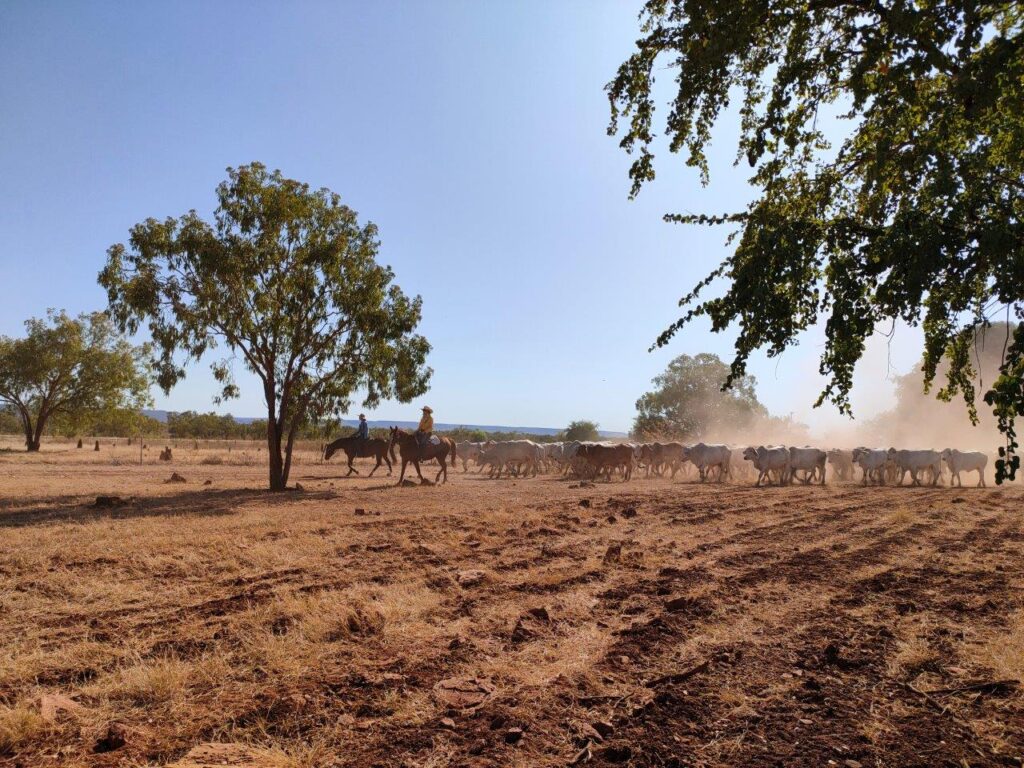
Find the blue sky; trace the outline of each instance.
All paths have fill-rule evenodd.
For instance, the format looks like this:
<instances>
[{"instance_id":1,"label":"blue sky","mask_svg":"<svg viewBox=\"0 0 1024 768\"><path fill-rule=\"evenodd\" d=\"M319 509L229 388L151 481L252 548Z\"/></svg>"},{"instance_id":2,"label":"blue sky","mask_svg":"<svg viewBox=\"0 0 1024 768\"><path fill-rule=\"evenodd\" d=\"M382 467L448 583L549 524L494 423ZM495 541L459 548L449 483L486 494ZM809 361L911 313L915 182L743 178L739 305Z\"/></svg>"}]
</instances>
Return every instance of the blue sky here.
<instances>
[{"instance_id":1,"label":"blue sky","mask_svg":"<svg viewBox=\"0 0 1024 768\"><path fill-rule=\"evenodd\" d=\"M636 399L675 354L712 351L728 359L732 339L696 324L668 348L648 353L649 342L677 315L676 300L723 258L725 232L663 224L663 212L732 210L748 199L744 170L732 168L737 120L728 115L716 137L711 186L704 189L680 158L661 155L658 181L628 201L628 158L605 132L609 113L603 88L638 36L638 2L380 2L368 3L174 2L7 2L0 11L0 334L19 335L23 320L55 306L76 313L106 306L96 278L110 244L124 241L130 226L147 217L211 211L224 168L257 160L313 185L330 187L381 230L381 260L391 265L403 290L424 297L423 332L432 343L433 388L424 398L443 422L560 426L575 418L592 418L611 431L629 428ZM791 412L819 427L840 421L829 411L809 412L820 385L816 372L822 337L817 328L781 360L754 359L762 399L776 414ZM888 369L905 373L919 354L919 334L901 327L891 349L876 339L858 373L854 410L867 417L889 403ZM203 363L167 396L154 391L157 408L213 410L214 381ZM242 398L216 410L262 415L261 391L241 376ZM373 418L415 418L417 404L383 403Z\"/></svg>"}]
</instances>

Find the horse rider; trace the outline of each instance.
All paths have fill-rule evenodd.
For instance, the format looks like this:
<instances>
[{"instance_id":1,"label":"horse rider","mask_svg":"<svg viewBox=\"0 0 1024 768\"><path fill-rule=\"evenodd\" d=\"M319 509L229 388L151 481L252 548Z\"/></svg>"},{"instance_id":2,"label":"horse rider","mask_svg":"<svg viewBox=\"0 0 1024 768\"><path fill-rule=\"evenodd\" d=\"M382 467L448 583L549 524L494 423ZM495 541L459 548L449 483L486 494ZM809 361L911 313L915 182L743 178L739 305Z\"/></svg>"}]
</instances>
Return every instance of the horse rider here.
<instances>
[{"instance_id":1,"label":"horse rider","mask_svg":"<svg viewBox=\"0 0 1024 768\"><path fill-rule=\"evenodd\" d=\"M423 452L432 433L434 423L432 415L432 409L428 406L424 406L422 409L423 414L418 426L415 436L421 453Z\"/></svg>"},{"instance_id":2,"label":"horse rider","mask_svg":"<svg viewBox=\"0 0 1024 768\"><path fill-rule=\"evenodd\" d=\"M360 413L359 416L359 421L356 433L352 436L356 439L358 451L356 455L361 456L364 452L364 450L369 439L369 429L365 414Z\"/></svg>"}]
</instances>

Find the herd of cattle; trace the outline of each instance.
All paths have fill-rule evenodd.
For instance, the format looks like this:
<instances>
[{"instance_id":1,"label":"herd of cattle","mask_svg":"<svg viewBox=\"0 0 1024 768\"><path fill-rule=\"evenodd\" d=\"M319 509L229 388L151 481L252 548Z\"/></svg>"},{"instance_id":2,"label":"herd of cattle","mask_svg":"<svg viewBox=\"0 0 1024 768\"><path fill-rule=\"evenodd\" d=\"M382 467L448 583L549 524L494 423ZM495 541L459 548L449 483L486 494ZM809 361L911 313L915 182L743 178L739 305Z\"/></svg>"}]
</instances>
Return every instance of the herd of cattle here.
<instances>
[{"instance_id":1,"label":"herd of cattle","mask_svg":"<svg viewBox=\"0 0 1024 768\"><path fill-rule=\"evenodd\" d=\"M935 486L942 476L944 464L951 474L950 483L962 484L961 473L977 471L979 486L985 486L985 471L988 459L984 453L946 449L942 451L856 448L851 451L835 449L829 451L811 447L762 446L737 447L699 442L690 446L678 442L626 443L617 444L584 442L538 443L528 440L483 443L463 442L456 445L457 456L466 472L470 461L476 462L480 473L487 469L491 477L500 478L503 473L510 476L534 476L541 472L571 473L583 478L603 477L609 481L617 475L628 481L636 470L643 470L647 477L688 475L691 467L695 468L700 481L733 479L750 480L756 476L755 484L791 484L795 478L802 483L825 483L827 465L832 467L833 478L843 481L855 479L856 467L862 471L862 484L903 483L908 474L915 486L927 482Z\"/></svg>"}]
</instances>

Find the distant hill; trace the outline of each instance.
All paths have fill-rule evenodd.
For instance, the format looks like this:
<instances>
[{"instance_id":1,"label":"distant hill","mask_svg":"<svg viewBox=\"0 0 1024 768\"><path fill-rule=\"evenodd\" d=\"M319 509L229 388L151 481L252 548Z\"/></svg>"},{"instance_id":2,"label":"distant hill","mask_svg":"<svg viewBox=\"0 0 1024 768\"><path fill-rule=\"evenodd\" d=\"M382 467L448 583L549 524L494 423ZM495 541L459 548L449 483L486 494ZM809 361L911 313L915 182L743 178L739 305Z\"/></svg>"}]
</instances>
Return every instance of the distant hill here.
<instances>
[{"instance_id":1,"label":"distant hill","mask_svg":"<svg viewBox=\"0 0 1024 768\"><path fill-rule=\"evenodd\" d=\"M445 423L435 423L435 429L442 432L458 428L463 428L472 430L477 429L487 432L517 432L527 434L551 436L562 430L558 428L510 426L500 425L484 425ZM384 428L392 426L396 426L406 429L415 429L419 421L367 420L371 428ZM168 410L143 410L143 414L163 423L168 421ZM600 436L608 438L619 438L627 436L625 432L600 431ZM242 417L234 416L235 421L242 424L249 424L259 419L255 417ZM342 426L354 428L357 420L342 420Z\"/></svg>"}]
</instances>

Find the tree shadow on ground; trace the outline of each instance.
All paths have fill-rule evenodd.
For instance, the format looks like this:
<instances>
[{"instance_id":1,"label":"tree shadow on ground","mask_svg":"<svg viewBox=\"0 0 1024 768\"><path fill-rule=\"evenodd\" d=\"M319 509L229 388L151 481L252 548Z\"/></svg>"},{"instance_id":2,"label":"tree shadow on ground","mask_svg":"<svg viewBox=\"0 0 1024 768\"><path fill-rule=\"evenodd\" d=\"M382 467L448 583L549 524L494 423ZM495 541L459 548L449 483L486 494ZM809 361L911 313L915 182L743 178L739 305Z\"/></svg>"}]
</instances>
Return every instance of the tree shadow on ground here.
<instances>
[{"instance_id":1,"label":"tree shadow on ground","mask_svg":"<svg viewBox=\"0 0 1024 768\"><path fill-rule=\"evenodd\" d=\"M161 517L211 517L235 514L241 505L251 502L262 502L269 508L277 509L282 506L309 500L329 500L337 497L332 491L287 491L278 493L257 489L217 489L183 490L172 495L147 497L123 497L121 503L111 506L96 506L94 496L87 500L80 497L51 497L26 500L26 504L0 511L0 528L16 528L58 523L75 524L106 520Z\"/></svg>"}]
</instances>

